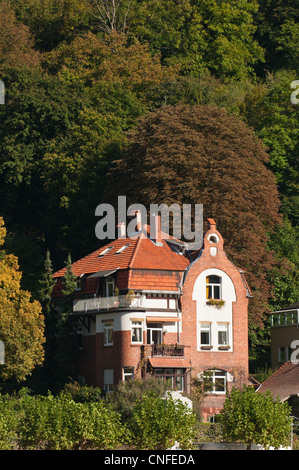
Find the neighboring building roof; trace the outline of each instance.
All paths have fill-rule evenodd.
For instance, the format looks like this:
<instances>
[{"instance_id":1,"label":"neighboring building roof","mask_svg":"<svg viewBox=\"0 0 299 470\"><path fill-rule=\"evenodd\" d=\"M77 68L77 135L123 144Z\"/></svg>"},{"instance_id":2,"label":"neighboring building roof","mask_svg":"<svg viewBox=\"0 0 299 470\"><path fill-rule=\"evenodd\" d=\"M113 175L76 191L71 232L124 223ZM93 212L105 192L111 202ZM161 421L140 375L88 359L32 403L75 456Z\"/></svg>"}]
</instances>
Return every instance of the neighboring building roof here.
<instances>
[{"instance_id":1,"label":"neighboring building roof","mask_svg":"<svg viewBox=\"0 0 299 470\"><path fill-rule=\"evenodd\" d=\"M294 310L299 309L299 302L296 302L288 305L284 308L282 308L278 310L271 312L272 313L286 312L286 311L290 310Z\"/></svg>"},{"instance_id":2,"label":"neighboring building roof","mask_svg":"<svg viewBox=\"0 0 299 470\"><path fill-rule=\"evenodd\" d=\"M257 391L264 394L268 390L272 391L271 392L274 400L276 400L278 396L280 401L285 401L291 396L295 395L299 395L299 362L295 362L287 361L275 372L267 379L260 386Z\"/></svg>"}]
</instances>

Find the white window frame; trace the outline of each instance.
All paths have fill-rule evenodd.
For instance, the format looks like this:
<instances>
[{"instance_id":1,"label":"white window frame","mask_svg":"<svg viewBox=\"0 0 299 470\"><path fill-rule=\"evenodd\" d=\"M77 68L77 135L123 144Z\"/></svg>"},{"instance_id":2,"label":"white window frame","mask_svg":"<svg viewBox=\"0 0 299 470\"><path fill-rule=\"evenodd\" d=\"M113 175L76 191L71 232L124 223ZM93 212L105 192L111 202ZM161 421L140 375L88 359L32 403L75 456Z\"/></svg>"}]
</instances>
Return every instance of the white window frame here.
<instances>
[{"instance_id":1,"label":"white window frame","mask_svg":"<svg viewBox=\"0 0 299 470\"><path fill-rule=\"evenodd\" d=\"M211 288L211 294L213 294L209 297L206 291L206 298L207 301L211 299L216 300L221 300L222 298L222 277L217 274L211 274L207 276L206 277L206 289L207 291L207 288ZM219 283L217 283L207 282L207 278L213 277L211 276L220 278L219 279ZM219 298L217 297L215 297L215 287L219 287Z\"/></svg>"},{"instance_id":2,"label":"white window frame","mask_svg":"<svg viewBox=\"0 0 299 470\"><path fill-rule=\"evenodd\" d=\"M209 380L212 380L213 388L213 389L206 392L204 393L209 394L218 394L225 395L227 390L227 383L228 381L227 372L223 370L218 370L212 369L214 370L206 370L203 374L203 378L204 380L206 376ZM224 390L220 391L219 390L215 390L216 384L217 379L223 379L224 381ZM210 376L204 374L208 372L213 374Z\"/></svg>"},{"instance_id":3,"label":"white window frame","mask_svg":"<svg viewBox=\"0 0 299 470\"><path fill-rule=\"evenodd\" d=\"M202 321L201 323L200 321L200 330L199 332L200 346L211 346L211 322L206 322ZM202 342L202 338L201 334L204 333L208 333L208 339L209 339L208 343L204 343Z\"/></svg>"},{"instance_id":4,"label":"white window frame","mask_svg":"<svg viewBox=\"0 0 299 470\"><path fill-rule=\"evenodd\" d=\"M108 277L107 279L106 277L105 283L106 297L113 297L114 295L114 291L115 283L113 278L112 277ZM109 295L109 291L111 287L112 285L112 290L110 291L111 295Z\"/></svg>"},{"instance_id":5,"label":"white window frame","mask_svg":"<svg viewBox=\"0 0 299 470\"><path fill-rule=\"evenodd\" d=\"M143 344L143 321L139 320L131 320L131 343L134 344ZM134 331L136 330L140 330L139 335L138 334L136 335L134 335ZM141 339L139 340L134 338L138 337L139 336L140 336Z\"/></svg>"},{"instance_id":6,"label":"white window frame","mask_svg":"<svg viewBox=\"0 0 299 470\"><path fill-rule=\"evenodd\" d=\"M147 324L147 336L146 341L147 339L147 344L161 344L163 339L163 328L161 323L161 326L153 327L149 327ZM156 331L161 334L160 335L161 341L157 343L154 343L152 337L153 339L153 332ZM156 322L149 322L150 326L152 324L156 324ZM148 339L148 334L149 336L149 342Z\"/></svg>"},{"instance_id":7,"label":"white window frame","mask_svg":"<svg viewBox=\"0 0 299 470\"><path fill-rule=\"evenodd\" d=\"M103 342L104 346L112 346L113 344L113 320L108 320L103 322Z\"/></svg>"},{"instance_id":8,"label":"white window frame","mask_svg":"<svg viewBox=\"0 0 299 470\"><path fill-rule=\"evenodd\" d=\"M225 346L229 346L229 323L227 322L219 322L217 326L217 333L218 347ZM219 338L219 333L223 333L221 332L225 332L226 342L224 343L220 343Z\"/></svg>"},{"instance_id":9,"label":"white window frame","mask_svg":"<svg viewBox=\"0 0 299 470\"><path fill-rule=\"evenodd\" d=\"M124 366L122 372L123 377L123 381L124 381L135 378L134 377L134 367L132 366Z\"/></svg>"}]
</instances>

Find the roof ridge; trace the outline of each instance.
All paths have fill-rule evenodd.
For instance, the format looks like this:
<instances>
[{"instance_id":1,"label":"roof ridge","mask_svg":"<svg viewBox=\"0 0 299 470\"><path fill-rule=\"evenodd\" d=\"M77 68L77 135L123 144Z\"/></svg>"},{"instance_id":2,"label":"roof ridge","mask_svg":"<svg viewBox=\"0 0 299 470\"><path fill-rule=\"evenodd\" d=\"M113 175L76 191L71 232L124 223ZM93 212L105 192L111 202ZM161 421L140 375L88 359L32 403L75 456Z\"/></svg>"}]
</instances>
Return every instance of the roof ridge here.
<instances>
[{"instance_id":1,"label":"roof ridge","mask_svg":"<svg viewBox=\"0 0 299 470\"><path fill-rule=\"evenodd\" d=\"M135 244L135 248L132 254L131 259L128 265L129 270L131 268L132 268L134 262L137 255L137 253L139 249L142 238L143 237L138 237L137 239L137 243Z\"/></svg>"},{"instance_id":2,"label":"roof ridge","mask_svg":"<svg viewBox=\"0 0 299 470\"><path fill-rule=\"evenodd\" d=\"M291 360L290 362L289 360L284 363L265 380L261 385L263 385L268 381L274 376L282 369L287 365L285 364L291 363Z\"/></svg>"}]
</instances>

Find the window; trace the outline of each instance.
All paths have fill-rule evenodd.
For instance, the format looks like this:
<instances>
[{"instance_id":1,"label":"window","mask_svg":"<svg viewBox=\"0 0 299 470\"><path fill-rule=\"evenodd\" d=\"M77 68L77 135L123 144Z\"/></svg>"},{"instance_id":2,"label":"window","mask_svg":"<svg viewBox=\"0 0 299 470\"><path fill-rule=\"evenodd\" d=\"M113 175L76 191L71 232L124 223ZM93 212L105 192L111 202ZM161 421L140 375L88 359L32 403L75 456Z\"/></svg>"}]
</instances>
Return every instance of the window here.
<instances>
[{"instance_id":1,"label":"window","mask_svg":"<svg viewBox=\"0 0 299 470\"><path fill-rule=\"evenodd\" d=\"M208 393L213 393L217 394L218 393L225 394L226 392L227 375L225 371L221 370L206 370L203 376L205 392Z\"/></svg>"},{"instance_id":2,"label":"window","mask_svg":"<svg viewBox=\"0 0 299 470\"><path fill-rule=\"evenodd\" d=\"M114 248L114 246L109 246L111 247L108 247L101 252L98 256L99 257L103 256L109 252L110 250Z\"/></svg>"},{"instance_id":3,"label":"window","mask_svg":"<svg viewBox=\"0 0 299 470\"><path fill-rule=\"evenodd\" d=\"M119 254L123 252L126 248L130 246L130 244L127 244L123 246L114 254Z\"/></svg>"},{"instance_id":4,"label":"window","mask_svg":"<svg viewBox=\"0 0 299 470\"><path fill-rule=\"evenodd\" d=\"M143 343L143 332L142 321L132 321L132 329L131 342L134 343Z\"/></svg>"},{"instance_id":5,"label":"window","mask_svg":"<svg viewBox=\"0 0 299 470\"><path fill-rule=\"evenodd\" d=\"M209 242L214 244L218 243L219 239L219 237L215 234L210 234L208 238Z\"/></svg>"},{"instance_id":6,"label":"window","mask_svg":"<svg viewBox=\"0 0 299 470\"><path fill-rule=\"evenodd\" d=\"M185 369L165 368L157 368L155 369L154 370L154 374L156 378L160 378L160 379L168 381L169 385L172 390L184 391L185 387Z\"/></svg>"},{"instance_id":7,"label":"window","mask_svg":"<svg viewBox=\"0 0 299 470\"><path fill-rule=\"evenodd\" d=\"M162 342L162 328L161 324L157 323L148 323L147 326L147 344L161 344Z\"/></svg>"},{"instance_id":8,"label":"window","mask_svg":"<svg viewBox=\"0 0 299 470\"><path fill-rule=\"evenodd\" d=\"M113 369L108 369L104 370L104 391L107 393L113 391L114 379L114 374Z\"/></svg>"},{"instance_id":9,"label":"window","mask_svg":"<svg viewBox=\"0 0 299 470\"><path fill-rule=\"evenodd\" d=\"M281 346L283 347L279 347L278 352L278 361L281 363L283 363L289 360L290 360L293 349L291 347L287 346Z\"/></svg>"},{"instance_id":10,"label":"window","mask_svg":"<svg viewBox=\"0 0 299 470\"><path fill-rule=\"evenodd\" d=\"M221 277L215 275L211 275L206 277L206 299L213 299L220 300L221 298Z\"/></svg>"},{"instance_id":11,"label":"window","mask_svg":"<svg viewBox=\"0 0 299 470\"><path fill-rule=\"evenodd\" d=\"M103 326L104 340L104 346L113 345L113 321L106 321Z\"/></svg>"},{"instance_id":12,"label":"window","mask_svg":"<svg viewBox=\"0 0 299 470\"><path fill-rule=\"evenodd\" d=\"M228 346L228 332L229 324L227 323L222 323L218 324L218 345L221 346Z\"/></svg>"},{"instance_id":13,"label":"window","mask_svg":"<svg viewBox=\"0 0 299 470\"><path fill-rule=\"evenodd\" d=\"M129 380L134 378L134 367L123 367L123 381Z\"/></svg>"},{"instance_id":14,"label":"window","mask_svg":"<svg viewBox=\"0 0 299 470\"><path fill-rule=\"evenodd\" d=\"M203 346L210 346L211 342L211 327L210 323L200 323L200 345Z\"/></svg>"},{"instance_id":15,"label":"window","mask_svg":"<svg viewBox=\"0 0 299 470\"><path fill-rule=\"evenodd\" d=\"M106 297L112 297L114 294L114 279L112 277L108 277L106 280Z\"/></svg>"}]
</instances>

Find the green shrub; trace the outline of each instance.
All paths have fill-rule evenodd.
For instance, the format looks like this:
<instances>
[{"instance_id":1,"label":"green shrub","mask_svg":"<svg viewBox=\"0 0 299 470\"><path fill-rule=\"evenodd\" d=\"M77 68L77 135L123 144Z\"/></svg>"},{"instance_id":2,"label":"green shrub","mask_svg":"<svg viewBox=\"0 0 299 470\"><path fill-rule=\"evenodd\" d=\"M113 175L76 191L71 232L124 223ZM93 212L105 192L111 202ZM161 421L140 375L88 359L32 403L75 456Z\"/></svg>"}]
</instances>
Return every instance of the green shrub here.
<instances>
[{"instance_id":1,"label":"green shrub","mask_svg":"<svg viewBox=\"0 0 299 470\"><path fill-rule=\"evenodd\" d=\"M72 383L66 384L62 393L69 394L75 402L84 403L92 402L96 402L102 399L102 391L100 388L89 386L85 386L87 385L82 386L76 382Z\"/></svg>"},{"instance_id":2,"label":"green shrub","mask_svg":"<svg viewBox=\"0 0 299 470\"><path fill-rule=\"evenodd\" d=\"M170 449L177 441L182 449L192 449L195 434L196 416L184 403L179 400L173 400L169 394L166 399L162 399L153 393L149 393L141 399L137 401L135 405L131 416L129 420L128 425L131 434L132 442L138 450L148 449L152 450L157 449Z\"/></svg>"},{"instance_id":3,"label":"green shrub","mask_svg":"<svg viewBox=\"0 0 299 470\"><path fill-rule=\"evenodd\" d=\"M16 444L17 438L17 433L18 417L16 413L14 408L15 400L8 396L4 396L0 395L0 450L10 450L14 448Z\"/></svg>"},{"instance_id":4,"label":"green shrub","mask_svg":"<svg viewBox=\"0 0 299 470\"><path fill-rule=\"evenodd\" d=\"M77 403L66 393L54 398L50 393L47 397L26 397L22 399L21 408L22 411L19 426L19 444L22 449L70 450L83 448L112 449L122 444L123 429L118 414L114 411L102 401L86 403Z\"/></svg>"}]
</instances>

